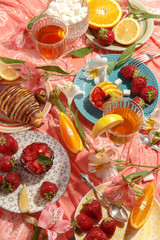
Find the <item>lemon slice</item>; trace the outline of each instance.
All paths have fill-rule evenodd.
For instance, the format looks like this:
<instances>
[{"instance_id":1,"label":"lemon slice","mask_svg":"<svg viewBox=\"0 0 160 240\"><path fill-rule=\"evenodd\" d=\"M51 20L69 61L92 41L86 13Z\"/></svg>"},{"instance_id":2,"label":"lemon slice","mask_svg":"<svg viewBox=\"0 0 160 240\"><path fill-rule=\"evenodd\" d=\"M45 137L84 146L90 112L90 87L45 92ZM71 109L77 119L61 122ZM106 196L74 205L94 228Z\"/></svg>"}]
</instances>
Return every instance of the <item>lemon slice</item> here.
<instances>
[{"instance_id":1,"label":"lemon slice","mask_svg":"<svg viewBox=\"0 0 160 240\"><path fill-rule=\"evenodd\" d=\"M114 84L110 81L104 81L100 83L99 82L98 87L102 87L101 88L104 86L108 85L112 85Z\"/></svg>"},{"instance_id":2,"label":"lemon slice","mask_svg":"<svg viewBox=\"0 0 160 240\"><path fill-rule=\"evenodd\" d=\"M26 184L24 184L22 189L20 193L19 200L19 208L22 213L26 213L30 211L30 207L29 200L27 192Z\"/></svg>"},{"instance_id":3,"label":"lemon slice","mask_svg":"<svg viewBox=\"0 0 160 240\"><path fill-rule=\"evenodd\" d=\"M100 135L104 133L105 131L106 133L107 127L112 128L118 125L123 123L124 120L123 117L117 114L109 114L107 115L106 115L101 118L97 121L93 127L92 132L92 137L95 138Z\"/></svg>"},{"instance_id":4,"label":"lemon slice","mask_svg":"<svg viewBox=\"0 0 160 240\"><path fill-rule=\"evenodd\" d=\"M0 77L4 79L5 80L9 81L13 81L19 78L19 74L18 71L9 66L1 61L0 62Z\"/></svg>"},{"instance_id":5,"label":"lemon slice","mask_svg":"<svg viewBox=\"0 0 160 240\"><path fill-rule=\"evenodd\" d=\"M114 30L115 37L115 41L123 45L129 45L137 41L140 36L141 30L141 28L139 22L133 18L124 18L118 23Z\"/></svg>"}]
</instances>

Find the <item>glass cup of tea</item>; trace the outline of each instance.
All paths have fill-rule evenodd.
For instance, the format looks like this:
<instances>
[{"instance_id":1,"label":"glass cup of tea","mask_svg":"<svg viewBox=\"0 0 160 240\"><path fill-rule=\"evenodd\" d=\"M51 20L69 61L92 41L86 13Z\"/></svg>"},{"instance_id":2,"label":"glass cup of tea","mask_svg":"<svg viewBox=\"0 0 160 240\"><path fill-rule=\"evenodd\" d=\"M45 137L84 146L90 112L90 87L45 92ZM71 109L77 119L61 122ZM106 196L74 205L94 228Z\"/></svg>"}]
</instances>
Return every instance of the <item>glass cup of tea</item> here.
<instances>
[{"instance_id":1,"label":"glass cup of tea","mask_svg":"<svg viewBox=\"0 0 160 240\"><path fill-rule=\"evenodd\" d=\"M119 145L128 143L136 134L141 128L142 125L144 120L144 115L143 110L137 103L132 100L128 99L121 99L123 100L116 101L110 102L112 103L107 104L103 112L104 115L111 114L118 114L122 116L124 120L124 122L123 123L112 128L111 129L107 127L107 131L106 131L108 138L118 146Z\"/></svg>"},{"instance_id":2,"label":"glass cup of tea","mask_svg":"<svg viewBox=\"0 0 160 240\"><path fill-rule=\"evenodd\" d=\"M40 54L43 58L51 60L54 60L58 58L64 53L66 45L66 37L68 32L68 28L66 24L60 18L53 16L45 16L41 18L40 18L36 21L34 23L31 30L32 35L35 40Z\"/></svg>"}]
</instances>

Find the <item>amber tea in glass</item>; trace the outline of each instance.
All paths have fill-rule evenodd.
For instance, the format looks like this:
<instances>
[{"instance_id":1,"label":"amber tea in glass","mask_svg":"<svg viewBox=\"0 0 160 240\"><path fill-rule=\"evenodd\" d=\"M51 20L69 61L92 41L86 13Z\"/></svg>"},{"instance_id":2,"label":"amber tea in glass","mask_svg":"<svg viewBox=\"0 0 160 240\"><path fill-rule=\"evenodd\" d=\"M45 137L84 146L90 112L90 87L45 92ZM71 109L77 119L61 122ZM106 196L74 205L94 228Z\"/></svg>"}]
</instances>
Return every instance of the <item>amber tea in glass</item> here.
<instances>
[{"instance_id":1,"label":"amber tea in glass","mask_svg":"<svg viewBox=\"0 0 160 240\"><path fill-rule=\"evenodd\" d=\"M140 130L140 129L142 125L144 116L143 111L139 105L133 101L128 99L124 99L119 101L118 101L108 104L104 110L104 115L109 114L118 114L122 116L124 120L124 122L112 128L111 129L107 128L107 135L109 139L113 142L117 144L124 144L130 141L135 135L138 130Z\"/></svg>"},{"instance_id":2,"label":"amber tea in glass","mask_svg":"<svg viewBox=\"0 0 160 240\"><path fill-rule=\"evenodd\" d=\"M36 41L39 52L41 56L47 59L53 60L58 58L64 53L65 49L66 41L65 41L67 33L68 30L66 25L60 18L54 17L45 16L45 17L39 19L33 24L32 29L32 34L34 38Z\"/></svg>"}]
</instances>

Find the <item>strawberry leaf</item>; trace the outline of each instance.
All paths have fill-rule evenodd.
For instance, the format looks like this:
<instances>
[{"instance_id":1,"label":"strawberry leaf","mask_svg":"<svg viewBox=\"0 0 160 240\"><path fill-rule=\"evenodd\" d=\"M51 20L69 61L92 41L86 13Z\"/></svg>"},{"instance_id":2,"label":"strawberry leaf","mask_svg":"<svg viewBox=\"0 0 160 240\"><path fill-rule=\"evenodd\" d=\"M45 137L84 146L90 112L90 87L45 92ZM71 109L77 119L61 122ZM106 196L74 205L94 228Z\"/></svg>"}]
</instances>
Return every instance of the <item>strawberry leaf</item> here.
<instances>
[{"instance_id":1,"label":"strawberry leaf","mask_svg":"<svg viewBox=\"0 0 160 240\"><path fill-rule=\"evenodd\" d=\"M68 53L67 55L70 55L81 58L82 57L86 56L87 55L93 51L94 47L85 47L83 48L79 48L81 49L74 50Z\"/></svg>"},{"instance_id":2,"label":"strawberry leaf","mask_svg":"<svg viewBox=\"0 0 160 240\"><path fill-rule=\"evenodd\" d=\"M42 164L47 165L51 163L52 163L51 157L50 159L49 157L42 154L39 154L37 159L40 165L44 165Z\"/></svg>"}]
</instances>

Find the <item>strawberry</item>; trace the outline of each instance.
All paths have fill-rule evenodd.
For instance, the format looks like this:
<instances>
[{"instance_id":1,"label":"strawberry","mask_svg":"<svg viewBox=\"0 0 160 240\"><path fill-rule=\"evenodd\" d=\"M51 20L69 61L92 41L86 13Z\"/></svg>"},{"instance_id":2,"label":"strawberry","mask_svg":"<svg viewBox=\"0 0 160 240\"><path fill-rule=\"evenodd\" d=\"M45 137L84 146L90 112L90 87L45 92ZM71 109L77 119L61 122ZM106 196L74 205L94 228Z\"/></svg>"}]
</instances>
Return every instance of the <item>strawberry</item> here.
<instances>
[{"instance_id":1,"label":"strawberry","mask_svg":"<svg viewBox=\"0 0 160 240\"><path fill-rule=\"evenodd\" d=\"M7 155L14 155L18 150L18 144L16 140L10 135L5 133L0 133L0 153Z\"/></svg>"},{"instance_id":2,"label":"strawberry","mask_svg":"<svg viewBox=\"0 0 160 240\"><path fill-rule=\"evenodd\" d=\"M4 178L3 182L2 183L2 189L4 189L9 192L17 189L19 186L21 182L19 175L17 173L11 172L13 173L8 173Z\"/></svg>"},{"instance_id":3,"label":"strawberry","mask_svg":"<svg viewBox=\"0 0 160 240\"><path fill-rule=\"evenodd\" d=\"M88 216L85 214L81 213L77 215L75 219L74 218L71 224L74 226L74 230L80 232L80 233L85 232L92 228L94 224L93 220Z\"/></svg>"},{"instance_id":4,"label":"strawberry","mask_svg":"<svg viewBox=\"0 0 160 240\"><path fill-rule=\"evenodd\" d=\"M1 156L0 159L0 171L4 172L8 172L11 171L15 164L15 158L11 156L5 155L7 156Z\"/></svg>"},{"instance_id":5,"label":"strawberry","mask_svg":"<svg viewBox=\"0 0 160 240\"><path fill-rule=\"evenodd\" d=\"M89 230L86 235L84 239L85 240L106 240L108 239L106 234L105 234L103 230L96 226L95 226Z\"/></svg>"},{"instance_id":6,"label":"strawberry","mask_svg":"<svg viewBox=\"0 0 160 240\"><path fill-rule=\"evenodd\" d=\"M145 102L141 97L135 96L137 97L133 98L133 102L134 100L143 110L145 107Z\"/></svg>"},{"instance_id":7,"label":"strawberry","mask_svg":"<svg viewBox=\"0 0 160 240\"><path fill-rule=\"evenodd\" d=\"M146 87L147 83L146 78L144 77L136 76L138 77L134 77L132 80L132 86L131 84L132 92L133 95L137 95L142 89L142 88Z\"/></svg>"},{"instance_id":8,"label":"strawberry","mask_svg":"<svg viewBox=\"0 0 160 240\"><path fill-rule=\"evenodd\" d=\"M108 238L110 238L114 235L116 228L116 221L112 218L108 217L104 219L103 220L100 225L100 227L106 234Z\"/></svg>"},{"instance_id":9,"label":"strawberry","mask_svg":"<svg viewBox=\"0 0 160 240\"><path fill-rule=\"evenodd\" d=\"M3 180L3 178L1 174L0 176L0 186L2 184Z\"/></svg>"},{"instance_id":10,"label":"strawberry","mask_svg":"<svg viewBox=\"0 0 160 240\"><path fill-rule=\"evenodd\" d=\"M54 196L55 196L58 191L58 190L57 186L53 183L48 181L44 181L41 186L40 189L40 196L44 199L50 201L51 201Z\"/></svg>"},{"instance_id":11,"label":"strawberry","mask_svg":"<svg viewBox=\"0 0 160 240\"><path fill-rule=\"evenodd\" d=\"M97 39L99 42L100 43L103 45L111 45L114 41L115 39L114 32L109 29L105 28L100 28L100 30L99 30L97 35Z\"/></svg>"},{"instance_id":12,"label":"strawberry","mask_svg":"<svg viewBox=\"0 0 160 240\"><path fill-rule=\"evenodd\" d=\"M120 72L124 78L130 81L132 81L133 78L139 74L139 71L137 67L133 65L129 65L122 67L120 70Z\"/></svg>"},{"instance_id":13,"label":"strawberry","mask_svg":"<svg viewBox=\"0 0 160 240\"><path fill-rule=\"evenodd\" d=\"M45 88L38 88L35 92L34 97L35 95L36 100L41 104L45 104L47 100L47 93Z\"/></svg>"},{"instance_id":14,"label":"strawberry","mask_svg":"<svg viewBox=\"0 0 160 240\"><path fill-rule=\"evenodd\" d=\"M90 217L98 221L100 221L102 217L102 212L101 205L99 201L95 199L90 199L84 204L83 208L83 212Z\"/></svg>"},{"instance_id":15,"label":"strawberry","mask_svg":"<svg viewBox=\"0 0 160 240\"><path fill-rule=\"evenodd\" d=\"M37 142L29 145L24 149L21 155L21 161L26 168L31 172L37 174L39 174L46 171L52 167L54 156L54 151L45 143Z\"/></svg>"},{"instance_id":16,"label":"strawberry","mask_svg":"<svg viewBox=\"0 0 160 240\"><path fill-rule=\"evenodd\" d=\"M141 91L140 94L140 96L145 102L150 103L154 102L155 98L156 100L157 94L157 89L154 87L149 85L149 86L144 87Z\"/></svg>"}]
</instances>

